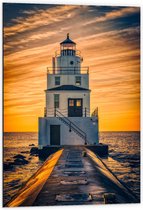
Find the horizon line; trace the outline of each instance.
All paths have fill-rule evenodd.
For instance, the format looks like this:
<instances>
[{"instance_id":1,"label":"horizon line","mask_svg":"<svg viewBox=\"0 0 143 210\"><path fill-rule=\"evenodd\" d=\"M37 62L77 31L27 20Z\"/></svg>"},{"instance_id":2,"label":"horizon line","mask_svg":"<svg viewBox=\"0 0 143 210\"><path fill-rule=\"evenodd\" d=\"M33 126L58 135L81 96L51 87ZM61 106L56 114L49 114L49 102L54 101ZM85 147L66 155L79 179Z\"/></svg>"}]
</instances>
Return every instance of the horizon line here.
<instances>
[{"instance_id":1,"label":"horizon line","mask_svg":"<svg viewBox=\"0 0 143 210\"><path fill-rule=\"evenodd\" d=\"M117 131L108 130L106 131L107 130L103 131L99 131L99 133L102 132L139 132L142 130L130 130L128 131L129 130L123 131L118 130L120 131L117 130ZM17 132L21 133L19 132L23 133L21 132L25 133L23 132L27 133L25 132L31 132L32 133L33 132L38 133L38 131L3 131L3 133L19 133Z\"/></svg>"}]
</instances>

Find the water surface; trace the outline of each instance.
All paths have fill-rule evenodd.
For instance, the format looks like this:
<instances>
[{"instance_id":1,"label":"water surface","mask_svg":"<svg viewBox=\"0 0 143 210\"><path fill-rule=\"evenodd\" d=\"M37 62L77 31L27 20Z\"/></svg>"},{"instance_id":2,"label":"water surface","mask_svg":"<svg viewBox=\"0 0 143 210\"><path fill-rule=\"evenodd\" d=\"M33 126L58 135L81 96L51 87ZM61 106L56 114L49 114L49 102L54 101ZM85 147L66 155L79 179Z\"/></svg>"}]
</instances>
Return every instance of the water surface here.
<instances>
[{"instance_id":1,"label":"water surface","mask_svg":"<svg viewBox=\"0 0 143 210\"><path fill-rule=\"evenodd\" d=\"M139 197L140 193L140 132L100 132L100 143L104 143L109 145L109 158L104 160L108 167L116 174L118 178L122 181ZM34 132L28 132L24 133L4 133L4 162L12 162L15 155L20 154L24 155L29 162L28 164L19 166L15 166L14 169L4 171L4 203L8 202L11 198L20 188L31 176L35 172L36 172L43 162L36 156L30 156L31 143L38 147L38 134Z\"/></svg>"}]
</instances>

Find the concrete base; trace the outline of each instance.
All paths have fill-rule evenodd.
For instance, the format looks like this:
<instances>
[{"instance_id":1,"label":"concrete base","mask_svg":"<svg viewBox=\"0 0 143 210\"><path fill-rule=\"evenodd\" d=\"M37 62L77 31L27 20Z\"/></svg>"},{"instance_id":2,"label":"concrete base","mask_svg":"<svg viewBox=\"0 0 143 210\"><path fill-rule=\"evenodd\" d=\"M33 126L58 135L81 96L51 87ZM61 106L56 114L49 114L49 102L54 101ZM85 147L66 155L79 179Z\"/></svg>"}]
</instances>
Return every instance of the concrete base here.
<instances>
[{"instance_id":1,"label":"concrete base","mask_svg":"<svg viewBox=\"0 0 143 210\"><path fill-rule=\"evenodd\" d=\"M107 157L108 155L108 145L103 144L99 144L97 145L87 145L86 148L90 150L101 157Z\"/></svg>"},{"instance_id":2,"label":"concrete base","mask_svg":"<svg viewBox=\"0 0 143 210\"><path fill-rule=\"evenodd\" d=\"M61 121L62 117L58 118L59 117L42 117L44 118L39 118L39 127L38 140L38 144L39 148L46 147L44 146L50 145L48 146L54 145L52 142L51 137L51 133L50 126L52 125L56 125L60 126L60 145L64 146L65 145L84 145L85 141L83 137L82 139L72 128L70 130L70 126L64 123L64 121ZM86 135L86 137L88 144L92 145L100 143L99 142L98 133L98 118L96 117L69 117L66 119L70 121L73 123L77 126L77 129L81 129Z\"/></svg>"},{"instance_id":3,"label":"concrete base","mask_svg":"<svg viewBox=\"0 0 143 210\"><path fill-rule=\"evenodd\" d=\"M39 159L44 160L45 160L52 154L56 152L62 148L62 146L45 146L47 147L43 147L42 149L39 149Z\"/></svg>"},{"instance_id":4,"label":"concrete base","mask_svg":"<svg viewBox=\"0 0 143 210\"><path fill-rule=\"evenodd\" d=\"M62 148L71 148L71 151L73 146L74 145L64 145L62 146L46 146L42 148L44 149L39 149L39 158L43 160L47 159L50 155L56 152ZM85 148L84 147L90 150L101 157L107 157L108 155L108 145L100 144L96 145L78 145L75 147L81 147Z\"/></svg>"}]
</instances>

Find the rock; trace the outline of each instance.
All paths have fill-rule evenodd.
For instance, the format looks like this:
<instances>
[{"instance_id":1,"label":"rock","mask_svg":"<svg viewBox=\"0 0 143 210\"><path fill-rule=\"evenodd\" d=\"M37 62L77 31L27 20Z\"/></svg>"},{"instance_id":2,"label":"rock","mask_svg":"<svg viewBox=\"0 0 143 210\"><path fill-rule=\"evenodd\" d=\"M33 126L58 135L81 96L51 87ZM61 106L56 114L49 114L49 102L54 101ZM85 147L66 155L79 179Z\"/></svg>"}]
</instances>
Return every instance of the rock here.
<instances>
[{"instance_id":1,"label":"rock","mask_svg":"<svg viewBox=\"0 0 143 210\"><path fill-rule=\"evenodd\" d=\"M4 163L3 166L3 170L7 171L8 170L12 170L14 167L12 162L8 163Z\"/></svg>"},{"instance_id":2,"label":"rock","mask_svg":"<svg viewBox=\"0 0 143 210\"><path fill-rule=\"evenodd\" d=\"M29 144L29 146L35 146L35 144Z\"/></svg>"},{"instance_id":3,"label":"rock","mask_svg":"<svg viewBox=\"0 0 143 210\"><path fill-rule=\"evenodd\" d=\"M16 155L12 158L17 159L25 159L27 157L20 154L17 155Z\"/></svg>"},{"instance_id":4,"label":"rock","mask_svg":"<svg viewBox=\"0 0 143 210\"><path fill-rule=\"evenodd\" d=\"M29 163L30 162L24 159L23 159L18 158L14 160L14 165L24 165Z\"/></svg>"},{"instance_id":5,"label":"rock","mask_svg":"<svg viewBox=\"0 0 143 210\"><path fill-rule=\"evenodd\" d=\"M39 153L39 151L37 147L33 147L32 149L31 147L30 154L31 155L38 155Z\"/></svg>"}]
</instances>

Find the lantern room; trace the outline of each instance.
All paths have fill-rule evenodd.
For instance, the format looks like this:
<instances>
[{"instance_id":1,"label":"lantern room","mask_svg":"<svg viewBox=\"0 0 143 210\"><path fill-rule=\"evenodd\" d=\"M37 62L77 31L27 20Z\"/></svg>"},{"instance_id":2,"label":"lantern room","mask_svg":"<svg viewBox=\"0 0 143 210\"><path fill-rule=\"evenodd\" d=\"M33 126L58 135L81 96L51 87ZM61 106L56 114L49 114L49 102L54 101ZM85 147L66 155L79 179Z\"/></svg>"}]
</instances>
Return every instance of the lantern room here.
<instances>
[{"instance_id":1,"label":"lantern room","mask_svg":"<svg viewBox=\"0 0 143 210\"><path fill-rule=\"evenodd\" d=\"M64 41L60 43L60 51L62 56L69 56L67 55L71 56L75 56L76 48L76 43L72 41L69 37L69 33L68 32L67 37Z\"/></svg>"}]
</instances>

